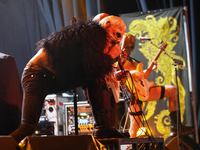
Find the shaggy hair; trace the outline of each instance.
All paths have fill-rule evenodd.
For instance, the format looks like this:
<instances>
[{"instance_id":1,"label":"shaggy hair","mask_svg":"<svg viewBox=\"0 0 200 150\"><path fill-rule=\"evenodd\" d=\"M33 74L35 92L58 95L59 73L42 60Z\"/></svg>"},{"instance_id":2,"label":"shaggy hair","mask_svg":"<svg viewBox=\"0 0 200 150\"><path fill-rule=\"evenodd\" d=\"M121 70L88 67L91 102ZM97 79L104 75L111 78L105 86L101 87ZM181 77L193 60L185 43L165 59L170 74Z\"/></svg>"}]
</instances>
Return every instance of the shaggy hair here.
<instances>
[{"instance_id":1,"label":"shaggy hair","mask_svg":"<svg viewBox=\"0 0 200 150\"><path fill-rule=\"evenodd\" d=\"M46 51L53 68L56 72L56 75L62 80L67 77L67 74L72 73L82 73L87 77L103 78L112 71L112 65L114 61L110 56L103 53L105 47L108 43L108 34L104 28L100 26L97 22L90 20L86 22L79 21L71 25L65 27L53 33L49 36L47 38L43 39L37 43L37 51L42 47Z\"/></svg>"}]
</instances>

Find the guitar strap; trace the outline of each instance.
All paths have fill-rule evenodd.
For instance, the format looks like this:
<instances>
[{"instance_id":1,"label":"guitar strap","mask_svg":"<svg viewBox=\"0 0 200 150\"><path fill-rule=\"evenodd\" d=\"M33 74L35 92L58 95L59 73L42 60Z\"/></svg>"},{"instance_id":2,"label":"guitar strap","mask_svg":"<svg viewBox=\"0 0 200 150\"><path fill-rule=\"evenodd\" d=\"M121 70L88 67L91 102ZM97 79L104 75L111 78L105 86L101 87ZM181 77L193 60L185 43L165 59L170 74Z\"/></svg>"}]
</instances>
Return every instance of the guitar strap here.
<instances>
[{"instance_id":1,"label":"guitar strap","mask_svg":"<svg viewBox=\"0 0 200 150\"><path fill-rule=\"evenodd\" d=\"M125 70L124 69L121 63L121 61L119 57L118 58L118 64L121 71Z\"/></svg>"},{"instance_id":2,"label":"guitar strap","mask_svg":"<svg viewBox=\"0 0 200 150\"><path fill-rule=\"evenodd\" d=\"M130 62L134 61L133 60L138 63L142 62L138 60L129 56L127 57Z\"/></svg>"},{"instance_id":3,"label":"guitar strap","mask_svg":"<svg viewBox=\"0 0 200 150\"><path fill-rule=\"evenodd\" d=\"M129 112L129 115L135 116L139 116L142 115L143 112L142 111L138 111L138 112L133 113L135 112Z\"/></svg>"}]
</instances>

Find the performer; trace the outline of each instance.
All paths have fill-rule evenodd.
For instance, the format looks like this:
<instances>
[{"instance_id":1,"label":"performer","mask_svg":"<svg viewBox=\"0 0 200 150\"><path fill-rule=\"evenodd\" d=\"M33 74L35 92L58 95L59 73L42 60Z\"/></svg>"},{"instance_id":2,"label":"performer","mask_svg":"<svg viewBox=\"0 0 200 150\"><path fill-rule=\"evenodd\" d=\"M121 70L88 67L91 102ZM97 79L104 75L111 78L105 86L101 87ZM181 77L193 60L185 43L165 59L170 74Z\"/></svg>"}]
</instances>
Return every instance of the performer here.
<instances>
[{"instance_id":1,"label":"performer","mask_svg":"<svg viewBox=\"0 0 200 150\"><path fill-rule=\"evenodd\" d=\"M93 136L96 138L126 138L130 137L128 132L124 133L118 131L114 126L115 122L116 110L116 103L115 98L113 94L112 88L116 88L119 92L119 87L118 82L114 75L115 71L113 68L113 71L106 75L104 79L103 80L99 82L100 81L95 82L93 85L89 85L88 87L89 88L84 90L86 95L86 99L90 102L92 109L93 115L95 119L96 122L95 127L93 132ZM110 16L106 13L102 13L97 15L93 18L94 21L101 22L104 18Z\"/></svg>"},{"instance_id":2,"label":"performer","mask_svg":"<svg viewBox=\"0 0 200 150\"><path fill-rule=\"evenodd\" d=\"M51 34L51 35L37 43L37 54L29 61L24 69L22 77L23 96L22 117L20 126L15 131L10 134L18 143L24 138L33 134L37 125L45 98L48 94L66 91L81 86L88 86L90 98L94 106L96 105L95 101L96 97L101 100L102 96L97 89L102 88L101 84L104 80L106 75L113 71L113 64L116 58L121 52L119 44L126 30L126 26L121 18L114 16L108 16L99 22L95 21L91 21L83 22L79 21L63 28ZM115 134L116 130L111 133ZM98 104L95 109L98 109ZM119 135L117 131L116 135Z\"/></svg>"},{"instance_id":3,"label":"performer","mask_svg":"<svg viewBox=\"0 0 200 150\"><path fill-rule=\"evenodd\" d=\"M149 89L149 96L147 100L146 99L147 102L152 101L159 100L163 98L169 98L169 107L171 122L171 131L170 135L172 136L176 136L177 132L177 120L178 106L177 97L176 86L166 85L164 86L154 86ZM126 58L122 63L124 69L128 69L129 71L131 70L132 74L133 78L141 80L143 78L143 74L138 71L136 71L136 61L131 58L130 59L130 54L135 48L135 37L128 33L124 33L124 47L125 51L124 52L127 57ZM142 102L138 100L135 106L135 102L132 102L131 109L132 114L130 114L130 130L129 128L130 137L132 138L136 137L136 134L139 128L140 122L142 118L142 111L141 113L142 107ZM182 134L184 135L189 134L194 132L194 129L191 127L189 127L182 125ZM156 62L152 62L155 64L151 67L144 71L146 77L156 68L157 64ZM135 70L134 73L132 70Z\"/></svg>"}]
</instances>

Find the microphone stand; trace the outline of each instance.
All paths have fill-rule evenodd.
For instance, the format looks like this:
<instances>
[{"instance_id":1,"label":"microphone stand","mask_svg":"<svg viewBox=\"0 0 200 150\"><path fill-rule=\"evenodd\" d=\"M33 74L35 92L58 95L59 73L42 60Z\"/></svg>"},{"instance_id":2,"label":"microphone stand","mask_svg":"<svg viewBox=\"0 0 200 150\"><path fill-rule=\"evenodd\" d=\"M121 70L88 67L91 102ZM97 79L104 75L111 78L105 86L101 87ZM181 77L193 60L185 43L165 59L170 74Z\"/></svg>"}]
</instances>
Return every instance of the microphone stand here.
<instances>
[{"instance_id":1,"label":"microphone stand","mask_svg":"<svg viewBox=\"0 0 200 150\"><path fill-rule=\"evenodd\" d=\"M181 140L181 144L182 150L184 150L183 140L181 139L183 139L182 130L181 122L180 113L180 107L179 94L178 85L177 76L178 78L177 73L177 65L179 65L186 70L188 69L184 66L177 60L172 57L166 52L164 48L162 50L164 54L165 54L172 59L174 63L173 63L175 70L175 80L177 88L177 98L179 110L178 109L177 119L178 117L177 122L177 135L180 135ZM149 41L150 43L157 47L155 44L154 45L150 39Z\"/></svg>"},{"instance_id":2,"label":"microphone stand","mask_svg":"<svg viewBox=\"0 0 200 150\"><path fill-rule=\"evenodd\" d=\"M153 147L155 146L157 146L158 142L157 144L153 136L154 135L150 136L148 135L149 139L152 143ZM124 71L124 69L121 63L120 56L119 56L117 60L118 62L119 67L121 71ZM125 101L127 102L129 109L130 107L130 102L133 106L133 103L131 99L129 97L129 100L126 99ZM137 99L134 99L138 101L139 100L137 96ZM132 110L130 108L130 110L132 114ZM139 62L138 59L137 61ZM131 58L130 56L129 58ZM145 120L146 120L146 119L145 118ZM137 121L136 120L136 122L137 122ZM155 148L155 149L156 149L157 148ZM154 148L153 148L153 149L154 149Z\"/></svg>"},{"instance_id":3,"label":"microphone stand","mask_svg":"<svg viewBox=\"0 0 200 150\"><path fill-rule=\"evenodd\" d=\"M76 92L76 88L74 88L73 91L74 107L74 111L75 125L75 135L78 135L78 122L77 109L77 103Z\"/></svg>"}]
</instances>

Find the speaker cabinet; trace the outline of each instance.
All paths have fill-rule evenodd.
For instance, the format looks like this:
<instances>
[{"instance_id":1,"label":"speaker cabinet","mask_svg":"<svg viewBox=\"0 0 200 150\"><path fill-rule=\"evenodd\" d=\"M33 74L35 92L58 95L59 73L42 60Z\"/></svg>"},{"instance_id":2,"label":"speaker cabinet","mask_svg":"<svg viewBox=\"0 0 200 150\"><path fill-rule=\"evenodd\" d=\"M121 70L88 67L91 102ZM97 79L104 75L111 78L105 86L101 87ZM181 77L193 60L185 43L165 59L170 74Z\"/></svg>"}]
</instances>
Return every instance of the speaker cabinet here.
<instances>
[{"instance_id":1,"label":"speaker cabinet","mask_svg":"<svg viewBox=\"0 0 200 150\"><path fill-rule=\"evenodd\" d=\"M128 149L135 150L164 150L164 139L162 138L153 138L155 139L147 138L106 138L104 139L98 139L99 142L103 144L106 149L111 150L130 150Z\"/></svg>"},{"instance_id":2,"label":"speaker cabinet","mask_svg":"<svg viewBox=\"0 0 200 150\"><path fill-rule=\"evenodd\" d=\"M19 150L19 148L18 144L12 137L8 136L0 136L0 150Z\"/></svg>"},{"instance_id":3,"label":"speaker cabinet","mask_svg":"<svg viewBox=\"0 0 200 150\"><path fill-rule=\"evenodd\" d=\"M200 150L200 146L191 138L187 135L183 135L183 136L182 140L181 140L182 139L177 137L177 136L172 139L166 146L169 150L182 150L184 147L184 150ZM183 147L181 142L182 141L183 140Z\"/></svg>"},{"instance_id":4,"label":"speaker cabinet","mask_svg":"<svg viewBox=\"0 0 200 150\"><path fill-rule=\"evenodd\" d=\"M79 135L75 136L55 136L37 137L27 137L25 141L24 142L26 143L26 147L23 147L23 149L28 150L91 150L96 149L96 143L93 137L89 135Z\"/></svg>"},{"instance_id":5,"label":"speaker cabinet","mask_svg":"<svg viewBox=\"0 0 200 150\"><path fill-rule=\"evenodd\" d=\"M92 133L94 129L95 120L90 107L89 103L86 101L79 101L81 102L77 102L77 108L78 126L78 131L79 135L92 135ZM64 106L63 125L65 125L64 128L64 135L75 135L75 127L74 108L74 104L73 102L69 102L67 103L63 103Z\"/></svg>"}]
</instances>

